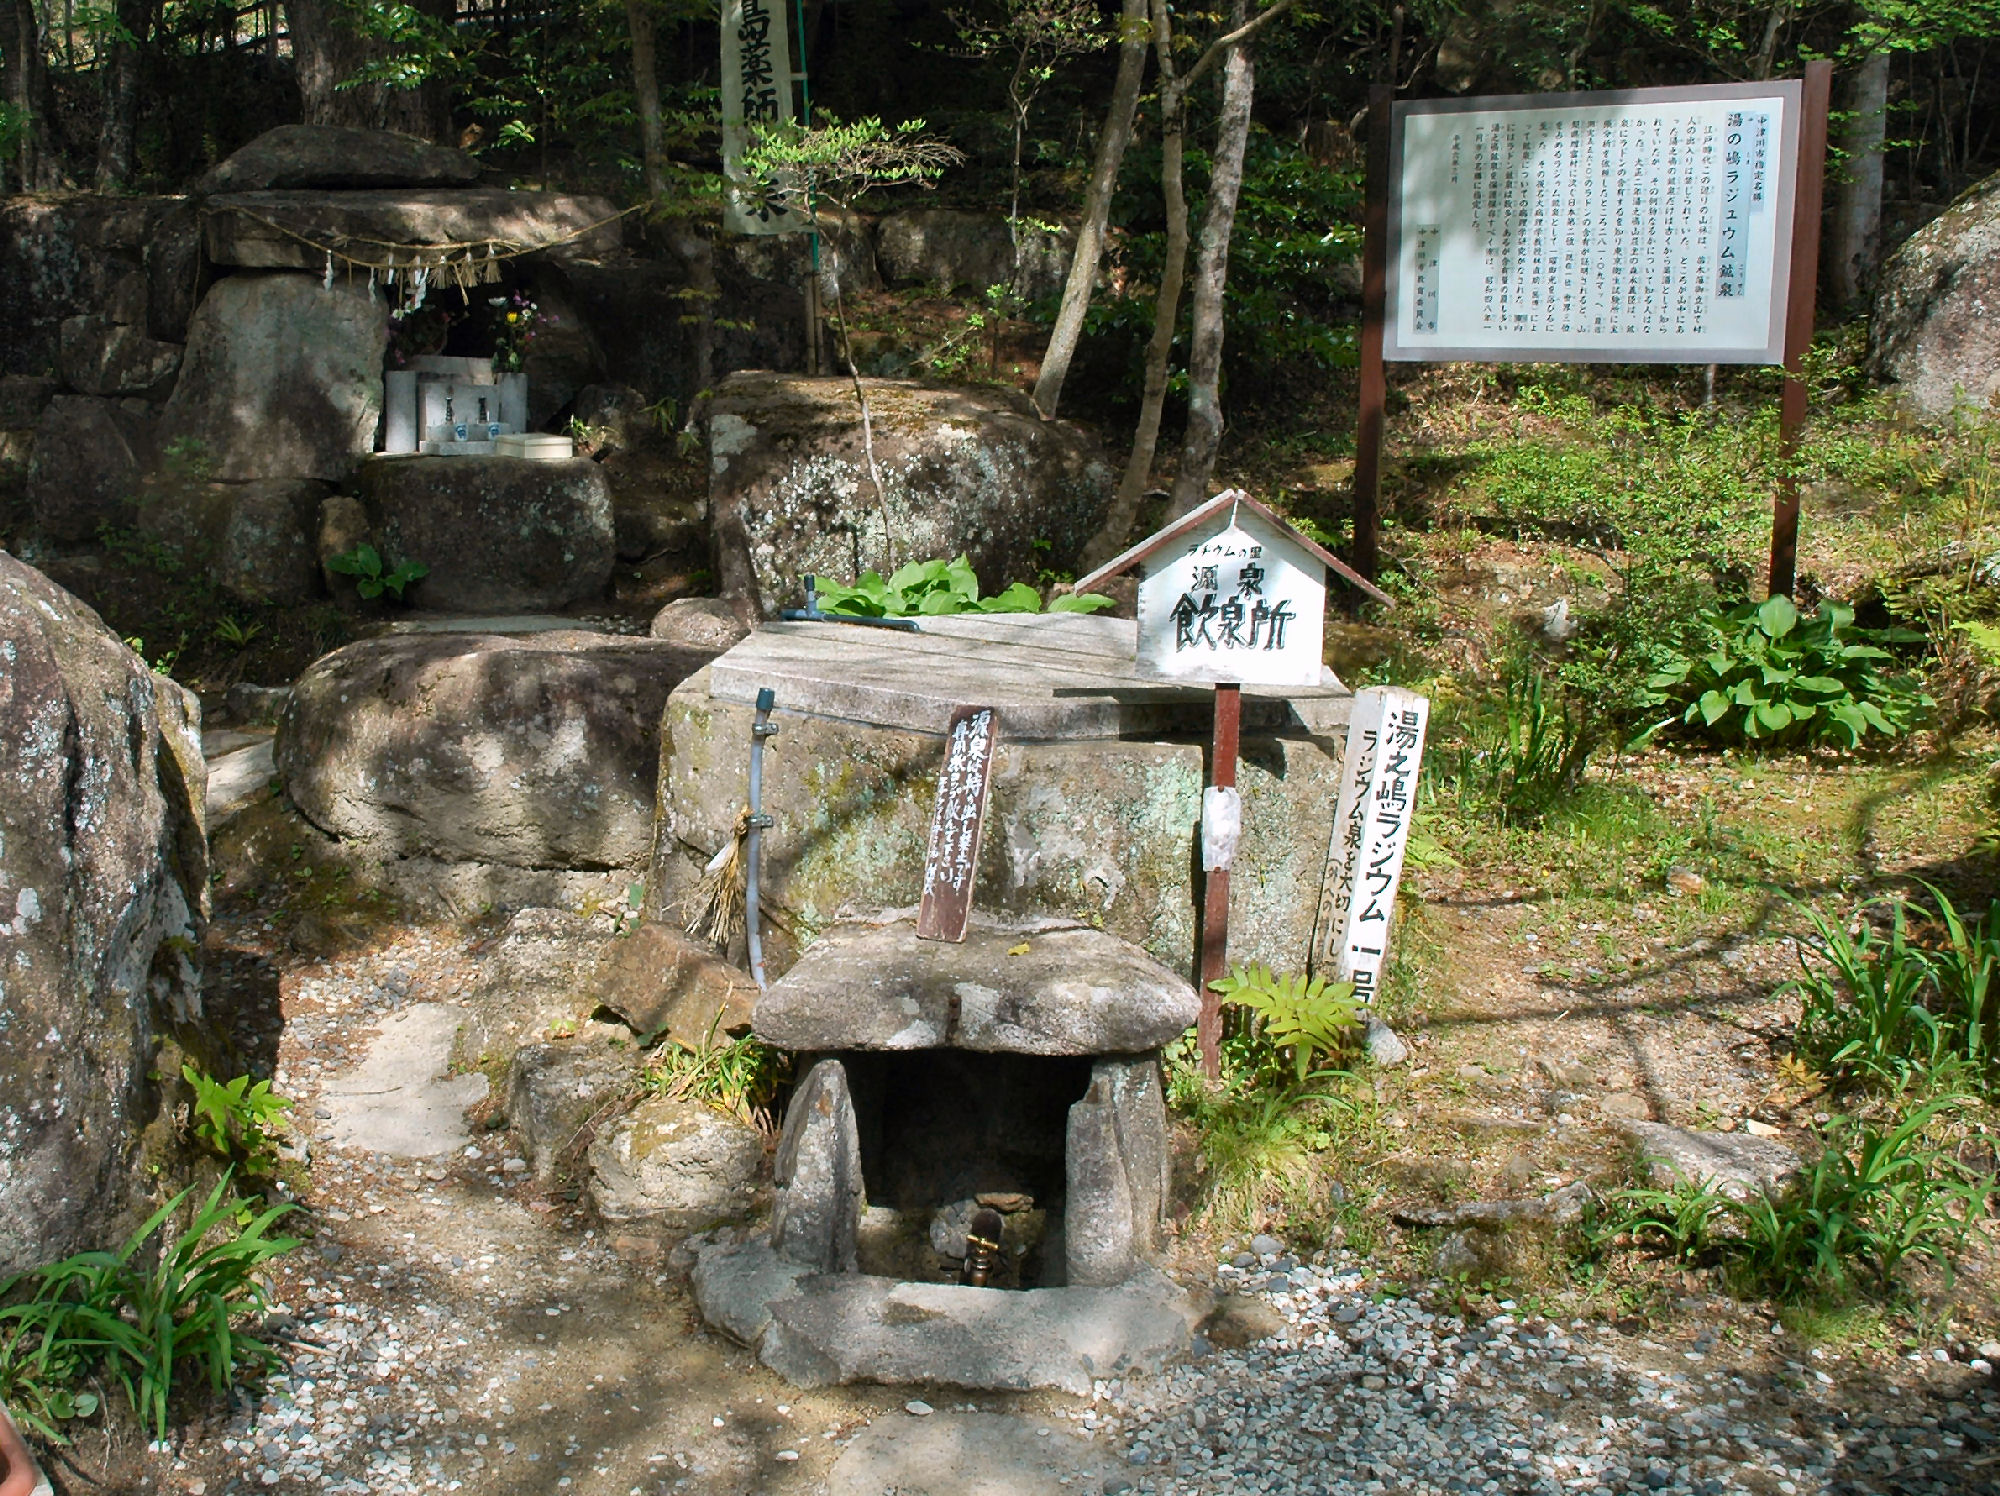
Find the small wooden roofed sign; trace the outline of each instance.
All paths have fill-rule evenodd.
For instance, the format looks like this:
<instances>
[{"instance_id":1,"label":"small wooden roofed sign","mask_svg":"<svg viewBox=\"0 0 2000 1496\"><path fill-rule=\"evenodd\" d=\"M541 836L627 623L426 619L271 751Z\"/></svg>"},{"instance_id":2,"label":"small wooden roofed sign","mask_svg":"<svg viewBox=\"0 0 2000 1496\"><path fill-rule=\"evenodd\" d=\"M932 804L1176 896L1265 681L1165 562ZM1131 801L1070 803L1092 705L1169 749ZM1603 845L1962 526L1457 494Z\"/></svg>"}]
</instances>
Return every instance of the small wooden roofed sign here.
<instances>
[{"instance_id":1,"label":"small wooden roofed sign","mask_svg":"<svg viewBox=\"0 0 2000 1496\"><path fill-rule=\"evenodd\" d=\"M1221 493L1076 583L1079 592L1138 565L1140 571L1137 660L1143 672L1190 682L1309 686L1321 683L1326 575L1331 570L1374 598L1390 604L1388 596L1266 506L1238 489Z\"/></svg>"}]
</instances>

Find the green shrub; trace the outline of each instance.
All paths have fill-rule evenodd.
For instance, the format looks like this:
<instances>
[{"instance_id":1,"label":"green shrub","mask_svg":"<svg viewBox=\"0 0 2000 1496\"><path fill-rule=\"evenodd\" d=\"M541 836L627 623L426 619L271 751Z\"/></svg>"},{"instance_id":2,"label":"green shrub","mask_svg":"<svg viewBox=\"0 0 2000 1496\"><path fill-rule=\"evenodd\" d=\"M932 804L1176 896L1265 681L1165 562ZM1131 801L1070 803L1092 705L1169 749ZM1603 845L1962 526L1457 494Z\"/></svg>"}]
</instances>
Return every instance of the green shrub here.
<instances>
[{"instance_id":1,"label":"green shrub","mask_svg":"<svg viewBox=\"0 0 2000 1496\"><path fill-rule=\"evenodd\" d=\"M428 575L429 569L424 563L404 559L388 570L380 553L372 546L363 543L352 551L331 557L325 562L328 570L353 577L360 597L371 600L379 597L386 591L401 601L406 587Z\"/></svg>"},{"instance_id":2,"label":"green shrub","mask_svg":"<svg viewBox=\"0 0 2000 1496\"><path fill-rule=\"evenodd\" d=\"M1774 747L1828 743L1855 749L1871 731L1891 740L1915 728L1933 703L1910 676L1886 674L1883 663L1893 658L1883 644L1920 642L1921 636L1909 630L1866 630L1854 626L1852 609L1827 602L1813 616L1802 615L1790 599L1776 594L1760 604L1747 602L1727 611L1712 611L1701 620L1705 648L1679 655L1647 681L1656 701L1679 709L1641 734L1642 741L1678 722L1715 742Z\"/></svg>"},{"instance_id":3,"label":"green shrub","mask_svg":"<svg viewBox=\"0 0 2000 1496\"><path fill-rule=\"evenodd\" d=\"M1363 1024L1363 1006L1354 996L1356 984L1300 975L1280 976L1263 966L1235 967L1230 975L1209 984L1225 1004L1246 1009L1252 1021L1235 1025L1239 1067L1255 1075L1269 1070L1271 1059L1282 1058L1292 1070L1297 1084L1306 1083L1317 1061L1335 1062L1354 1053Z\"/></svg>"},{"instance_id":4,"label":"green shrub","mask_svg":"<svg viewBox=\"0 0 2000 1496\"><path fill-rule=\"evenodd\" d=\"M1598 1248L1620 1237L1661 1250L1685 1265L1720 1265L1737 1288L1787 1300L1852 1297L1859 1290L1889 1293L1900 1265L1911 1260L1948 1261L1978 1230L1995 1186L1962 1166L1951 1152L1926 1141L1928 1129L1965 1099L1946 1096L1884 1125L1838 1116L1823 1129L1821 1153L1796 1186L1774 1193L1755 1191L1738 1201L1709 1186L1684 1183L1670 1190L1640 1187L1608 1192L1591 1235Z\"/></svg>"},{"instance_id":5,"label":"green shrub","mask_svg":"<svg viewBox=\"0 0 2000 1496\"><path fill-rule=\"evenodd\" d=\"M1992 977L2000 960L2000 902L1969 926L1947 897L1932 888L1945 938L1942 948L1930 949L1909 938L1910 921L1931 917L1922 906L1895 899L1864 907L1846 924L1805 907L1815 933L1800 949L1801 976L1779 990L1802 998L1802 1014L1794 1042L1801 1058L1820 1071L1880 1085L1964 1086L1987 1096L2000 1094L2000 1072L1996 1072L1996 1024L2000 1019ZM1888 935L1879 934L1867 915L1878 906L1888 914Z\"/></svg>"},{"instance_id":6,"label":"green shrub","mask_svg":"<svg viewBox=\"0 0 2000 1496\"><path fill-rule=\"evenodd\" d=\"M189 1375L206 1381L219 1396L239 1381L259 1377L278 1365L278 1352L239 1325L243 1317L261 1312L269 1301L259 1274L265 1263L296 1248L298 1239L268 1235L273 1223L296 1207L285 1203L254 1213L244 1202L227 1197L231 1176L224 1174L182 1231L162 1231L194 1191L183 1191L158 1210L116 1253L85 1252L0 1282L0 1400L37 1435L62 1443L61 1423L96 1411L97 1399L82 1384L99 1377L122 1388L140 1422L164 1440L171 1396Z\"/></svg>"},{"instance_id":7,"label":"green shrub","mask_svg":"<svg viewBox=\"0 0 2000 1496\"><path fill-rule=\"evenodd\" d=\"M1476 725L1469 740L1457 749L1456 777L1461 803L1493 811L1504 824L1534 825L1576 793L1590 757L1602 735L1601 723L1586 708L1580 694L1561 687L1550 689L1539 669L1530 666L1507 672L1497 714Z\"/></svg>"},{"instance_id":8,"label":"green shrub","mask_svg":"<svg viewBox=\"0 0 2000 1496\"><path fill-rule=\"evenodd\" d=\"M994 596L981 598L979 581L965 555L952 559L910 563L896 570L886 581L876 572L866 572L851 586L816 579L818 606L823 613L856 617L940 616L968 613L1041 613L1041 597L1033 586L1018 581ZM1114 599L1100 594L1065 594L1050 600L1048 612L1092 613L1114 606Z\"/></svg>"},{"instance_id":9,"label":"green shrub","mask_svg":"<svg viewBox=\"0 0 2000 1496\"><path fill-rule=\"evenodd\" d=\"M183 1064L182 1076L195 1092L189 1115L196 1138L220 1157L240 1156L252 1174L269 1174L277 1164L277 1135L284 1130L292 1101L274 1092L269 1081L254 1081L247 1075L221 1083L189 1064Z\"/></svg>"}]
</instances>

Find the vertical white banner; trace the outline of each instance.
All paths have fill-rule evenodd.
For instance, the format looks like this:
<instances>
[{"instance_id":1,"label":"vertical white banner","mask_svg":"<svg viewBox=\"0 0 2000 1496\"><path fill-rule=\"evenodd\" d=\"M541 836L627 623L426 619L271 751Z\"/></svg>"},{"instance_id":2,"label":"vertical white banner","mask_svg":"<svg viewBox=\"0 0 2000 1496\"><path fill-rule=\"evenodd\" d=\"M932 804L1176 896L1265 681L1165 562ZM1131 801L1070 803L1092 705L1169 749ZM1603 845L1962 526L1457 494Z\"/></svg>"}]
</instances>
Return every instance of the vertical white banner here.
<instances>
[{"instance_id":1,"label":"vertical white banner","mask_svg":"<svg viewBox=\"0 0 2000 1496\"><path fill-rule=\"evenodd\" d=\"M724 228L737 233L765 235L806 231L808 224L804 206L781 189L760 187L747 181L741 166L744 151L755 141L754 126L786 124L793 119L793 77L786 0L723 0L721 16L721 90L724 174L728 181L724 214Z\"/></svg>"},{"instance_id":2,"label":"vertical white banner","mask_svg":"<svg viewBox=\"0 0 2000 1496\"><path fill-rule=\"evenodd\" d=\"M1428 700L1400 688L1376 687L1356 694L1329 852L1327 878L1316 923L1312 966L1315 973L1355 982L1359 999L1372 1003L1386 957L1390 925L1411 826L1428 719Z\"/></svg>"}]
</instances>

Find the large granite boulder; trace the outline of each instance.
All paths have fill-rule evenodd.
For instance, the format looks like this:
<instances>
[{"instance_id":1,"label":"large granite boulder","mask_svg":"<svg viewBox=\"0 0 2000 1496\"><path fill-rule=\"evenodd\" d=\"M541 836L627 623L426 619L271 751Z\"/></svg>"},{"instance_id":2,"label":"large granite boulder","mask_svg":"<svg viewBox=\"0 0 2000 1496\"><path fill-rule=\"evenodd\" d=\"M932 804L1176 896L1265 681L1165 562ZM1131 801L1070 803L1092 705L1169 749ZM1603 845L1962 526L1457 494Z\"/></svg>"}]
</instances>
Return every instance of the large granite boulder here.
<instances>
[{"instance_id":1,"label":"large granite boulder","mask_svg":"<svg viewBox=\"0 0 2000 1496\"><path fill-rule=\"evenodd\" d=\"M141 404L88 396L57 396L47 404L37 425L27 479L27 495L36 524L45 537L61 543L94 540L101 524L128 525L156 454L156 422Z\"/></svg>"},{"instance_id":2,"label":"large granite boulder","mask_svg":"<svg viewBox=\"0 0 2000 1496\"><path fill-rule=\"evenodd\" d=\"M876 261L886 279L893 283L935 285L948 290L965 286L982 293L988 286L1013 284L1013 248L1004 215L945 209L909 209L886 215L876 226Z\"/></svg>"},{"instance_id":3,"label":"large granite boulder","mask_svg":"<svg viewBox=\"0 0 2000 1496\"><path fill-rule=\"evenodd\" d=\"M305 478L342 482L373 447L382 407L382 367L388 339L387 311L363 286L298 275L242 275L218 281L194 311L181 373L161 419L162 443L196 443L213 476L228 481Z\"/></svg>"},{"instance_id":4,"label":"large granite boulder","mask_svg":"<svg viewBox=\"0 0 2000 1496\"><path fill-rule=\"evenodd\" d=\"M479 182L480 165L469 153L398 133L339 126L292 124L267 130L208 171L193 189L199 196L270 189L424 187L465 187Z\"/></svg>"},{"instance_id":5,"label":"large granite boulder","mask_svg":"<svg viewBox=\"0 0 2000 1496\"><path fill-rule=\"evenodd\" d=\"M1871 371L1876 377L1896 382L1905 401L1924 416L1943 417L1963 404L1986 410L2000 398L2000 231L2000 173L1961 196L1945 212L1910 237L1882 268L1871 321Z\"/></svg>"},{"instance_id":6,"label":"large granite boulder","mask_svg":"<svg viewBox=\"0 0 2000 1496\"><path fill-rule=\"evenodd\" d=\"M224 591L244 602L295 604L317 592L318 566L312 537L328 486L310 479L278 479L239 484L157 485L140 504L137 523L141 531L162 540L203 569Z\"/></svg>"},{"instance_id":7,"label":"large granite boulder","mask_svg":"<svg viewBox=\"0 0 2000 1496\"><path fill-rule=\"evenodd\" d=\"M279 725L274 762L292 801L320 829L382 857L497 864L520 868L642 868L649 848L661 709L672 688L708 656L644 639L566 631L528 636L403 634L356 642L316 661L297 682Z\"/></svg>"},{"instance_id":8,"label":"large granite boulder","mask_svg":"<svg viewBox=\"0 0 2000 1496\"><path fill-rule=\"evenodd\" d=\"M86 314L64 320L60 332L58 366L65 383L82 394L102 396L143 395L160 388L178 369L183 352L180 346L148 337L144 326L118 322L108 315ZM142 325L146 314L144 278L136 271L132 273L138 287L136 313ZM136 308L127 303L118 310L129 317Z\"/></svg>"},{"instance_id":9,"label":"large granite boulder","mask_svg":"<svg viewBox=\"0 0 2000 1496\"><path fill-rule=\"evenodd\" d=\"M452 612L550 611L603 596L615 561L615 530L610 486L598 464L590 461L530 462L509 457L382 457L368 462L362 472L363 499L379 551L389 560L416 560L431 570L408 597L417 609Z\"/></svg>"},{"instance_id":10,"label":"large granite boulder","mask_svg":"<svg viewBox=\"0 0 2000 1496\"><path fill-rule=\"evenodd\" d=\"M1044 1055L1125 1054L1153 1050L1178 1037L1198 1017L1199 999L1189 982L1133 944L1087 926L1030 929L977 920L961 943L917 939L911 919L885 923L844 925L825 932L756 1003L754 1025L757 1036L778 1047L802 1051L958 1049Z\"/></svg>"},{"instance_id":11,"label":"large granite boulder","mask_svg":"<svg viewBox=\"0 0 2000 1496\"><path fill-rule=\"evenodd\" d=\"M140 1137L158 1105L151 1074L160 1026L198 1018L201 988L194 964L206 908L207 870L202 814L205 783L196 700L125 647L90 609L31 568L0 552L0 870L0 1275L80 1249L113 1246L125 1233L122 1213L137 1193Z\"/></svg>"},{"instance_id":12,"label":"large granite boulder","mask_svg":"<svg viewBox=\"0 0 2000 1496\"><path fill-rule=\"evenodd\" d=\"M994 285L1007 286L1030 301L1062 289L1074 245L1074 230L1063 226L1051 230L1024 223L1020 228L1019 268L1005 215L945 209L910 209L887 215L875 227L875 261L885 279L898 283L970 288L982 292Z\"/></svg>"},{"instance_id":13,"label":"large granite boulder","mask_svg":"<svg viewBox=\"0 0 2000 1496\"><path fill-rule=\"evenodd\" d=\"M751 597L767 616L799 601L800 575L811 572L850 581L860 569L888 572L905 560L967 554L989 589L1073 562L1099 523L1113 490L1114 474L1096 447L1074 426L1040 420L1018 392L890 380L867 380L874 458L883 489L878 496L865 452L860 407L851 381L751 371L724 380L709 410L710 514L715 528L720 580L726 595Z\"/></svg>"}]
</instances>

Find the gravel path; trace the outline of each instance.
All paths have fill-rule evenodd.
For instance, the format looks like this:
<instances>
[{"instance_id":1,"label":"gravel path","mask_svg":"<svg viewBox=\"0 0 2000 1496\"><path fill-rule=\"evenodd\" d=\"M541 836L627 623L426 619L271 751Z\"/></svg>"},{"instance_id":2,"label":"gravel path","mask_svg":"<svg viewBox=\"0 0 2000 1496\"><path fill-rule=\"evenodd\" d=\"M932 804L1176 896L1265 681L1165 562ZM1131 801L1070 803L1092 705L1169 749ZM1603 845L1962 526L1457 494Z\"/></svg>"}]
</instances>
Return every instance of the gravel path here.
<instances>
[{"instance_id":1,"label":"gravel path","mask_svg":"<svg viewBox=\"0 0 2000 1496\"><path fill-rule=\"evenodd\" d=\"M1220 1269L1218 1287L1258 1296L1284 1317L1286 1328L1264 1344L1209 1356L1151 1384L1109 1388L1122 1419L1133 1488L1140 1493L1453 1493L1662 1492L1674 1496L1723 1496L1727 1493L1993 1492L2000 1487L2000 1382L1967 1364L1922 1362L1894 1385L1838 1380L1813 1357L1733 1350L1707 1336L1704 1350L1671 1347L1577 1319L1566 1326L1504 1313L1474 1324L1412 1298L1378 1297L1351 1259L1320 1268L1244 1253Z\"/></svg>"}]
</instances>

